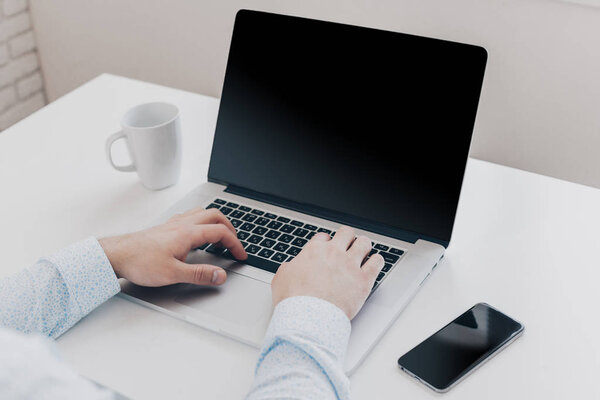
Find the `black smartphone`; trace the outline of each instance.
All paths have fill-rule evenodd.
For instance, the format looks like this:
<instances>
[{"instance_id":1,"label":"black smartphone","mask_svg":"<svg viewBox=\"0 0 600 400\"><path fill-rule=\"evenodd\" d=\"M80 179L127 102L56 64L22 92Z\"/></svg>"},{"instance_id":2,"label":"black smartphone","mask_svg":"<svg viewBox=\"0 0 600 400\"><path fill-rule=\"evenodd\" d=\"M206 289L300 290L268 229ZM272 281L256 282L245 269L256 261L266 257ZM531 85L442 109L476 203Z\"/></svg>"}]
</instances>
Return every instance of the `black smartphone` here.
<instances>
[{"instance_id":1,"label":"black smartphone","mask_svg":"<svg viewBox=\"0 0 600 400\"><path fill-rule=\"evenodd\" d=\"M520 336L524 329L523 325L485 303L478 303L398 359L398 366L404 371L437 392L446 392L469 374Z\"/></svg>"}]
</instances>

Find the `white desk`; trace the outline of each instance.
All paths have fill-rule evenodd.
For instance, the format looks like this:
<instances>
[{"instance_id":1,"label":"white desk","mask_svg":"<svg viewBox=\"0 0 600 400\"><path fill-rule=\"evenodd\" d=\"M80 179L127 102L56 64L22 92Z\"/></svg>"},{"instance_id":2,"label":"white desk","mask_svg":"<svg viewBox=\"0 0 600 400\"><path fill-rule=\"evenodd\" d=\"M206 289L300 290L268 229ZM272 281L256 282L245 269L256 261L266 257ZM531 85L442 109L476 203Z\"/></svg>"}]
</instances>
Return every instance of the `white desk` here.
<instances>
[{"instance_id":1,"label":"white desk","mask_svg":"<svg viewBox=\"0 0 600 400\"><path fill-rule=\"evenodd\" d=\"M479 300L486 301L525 323L525 335L443 398L450 399L507 399L511 398L574 399L600 398L597 380L600 375L599 315L597 307L600 303L600 268L597 255L600 248L600 191L554 179L471 159L468 166L451 246L434 274L351 379L354 399L430 399L439 397L398 370L396 358ZM147 223L199 183L205 181L218 104L213 98L104 74L0 134L0 275L5 275L30 265L39 257L86 236L125 232ZM105 303L57 341L67 360L84 375L134 398L154 399L173 398L241 399L251 383L257 350L116 297ZM183 170L180 184L160 192L147 191L138 182L136 175L115 172L104 157L104 139L118 128L118 117L132 105L153 100L169 101L180 106L185 145Z\"/></svg>"}]
</instances>

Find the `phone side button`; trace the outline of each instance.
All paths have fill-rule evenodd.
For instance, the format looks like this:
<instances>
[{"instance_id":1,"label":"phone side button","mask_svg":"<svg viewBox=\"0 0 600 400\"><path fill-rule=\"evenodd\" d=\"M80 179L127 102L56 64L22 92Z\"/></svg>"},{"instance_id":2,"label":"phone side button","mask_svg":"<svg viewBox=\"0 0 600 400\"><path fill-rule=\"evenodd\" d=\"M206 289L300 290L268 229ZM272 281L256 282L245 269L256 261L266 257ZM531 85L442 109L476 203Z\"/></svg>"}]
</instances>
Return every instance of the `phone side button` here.
<instances>
[{"instance_id":1,"label":"phone side button","mask_svg":"<svg viewBox=\"0 0 600 400\"><path fill-rule=\"evenodd\" d=\"M420 382L420 378L418 376L407 370L403 367L400 367L402 371L403 371L409 375L411 377L415 379Z\"/></svg>"}]
</instances>

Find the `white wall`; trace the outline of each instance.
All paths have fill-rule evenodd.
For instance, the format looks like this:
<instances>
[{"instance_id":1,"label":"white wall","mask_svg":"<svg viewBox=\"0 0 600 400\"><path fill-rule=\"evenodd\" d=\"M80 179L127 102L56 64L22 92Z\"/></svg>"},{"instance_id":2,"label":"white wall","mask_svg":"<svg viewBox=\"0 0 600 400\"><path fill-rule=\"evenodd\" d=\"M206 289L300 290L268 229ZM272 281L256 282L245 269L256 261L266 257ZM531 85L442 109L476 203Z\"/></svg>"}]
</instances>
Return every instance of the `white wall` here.
<instances>
[{"instance_id":1,"label":"white wall","mask_svg":"<svg viewBox=\"0 0 600 400\"><path fill-rule=\"evenodd\" d=\"M482 45L488 49L490 57L472 150L472 156L600 188L600 23L600 9L551 0L287 0L85 0L32 0L31 8L49 99L54 99L101 72L110 72L216 96L220 95L234 15L239 8L260 9L468 42Z\"/></svg>"}]
</instances>

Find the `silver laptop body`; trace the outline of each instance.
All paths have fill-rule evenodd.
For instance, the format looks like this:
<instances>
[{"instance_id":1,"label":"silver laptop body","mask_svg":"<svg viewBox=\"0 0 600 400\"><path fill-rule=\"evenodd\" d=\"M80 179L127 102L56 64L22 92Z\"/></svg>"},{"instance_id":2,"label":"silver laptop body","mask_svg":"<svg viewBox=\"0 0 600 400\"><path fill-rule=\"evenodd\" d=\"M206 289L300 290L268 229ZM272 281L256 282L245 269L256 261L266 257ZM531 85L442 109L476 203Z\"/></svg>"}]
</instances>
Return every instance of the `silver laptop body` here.
<instances>
[{"instance_id":1,"label":"silver laptop body","mask_svg":"<svg viewBox=\"0 0 600 400\"><path fill-rule=\"evenodd\" d=\"M274 274L255 267L213 255L201 250L190 252L186 261L190 263L206 263L220 266L228 270L228 278L224 285L217 288L198 287L187 283L163 288L144 288L123 281L121 295L133 301L250 345L260 347L270 320L272 309L270 282ZM365 234L375 242L403 250L404 254L368 300L361 311L352 321L352 331L344 368L349 375L353 372L413 297L444 254L444 246L418 239L414 244L397 240L370 232L357 229L357 234ZM205 207L217 198L223 199L300 221L335 230L340 224L224 192L225 186L208 182L199 186L165 213L156 223L165 222L169 217L196 207Z\"/></svg>"},{"instance_id":2,"label":"silver laptop body","mask_svg":"<svg viewBox=\"0 0 600 400\"><path fill-rule=\"evenodd\" d=\"M232 220L243 214L236 227L245 242L261 217L263 225L292 234L274 220L287 221L309 231L334 232L343 222L370 238L386 259L386 270L378 279L378 285L354 320L344 369L351 374L404 309L443 256L451 234L470 143L487 55L481 47L359 27L253 11L243 10L237 13L207 182L200 185L157 219L155 224L195 207L219 207ZM260 268L209 252L210 248L192 250L186 261L218 265L229 271L226 283L216 288L183 284L160 288L144 288L123 282L122 297L255 347L261 346L273 310L270 283L276 269ZM294 257L287 247L277 243L281 252L261 251L261 260ZM366 167L378 163L372 179L356 178ZM347 83L362 77L367 83L348 88ZM362 191L382 191L370 201ZM323 175L314 173L314 166L323 162ZM385 213L369 220L369 216L389 209L389 222ZM289 140L289 149L280 143ZM352 134L361 134L357 141ZM384 189L381 182L390 182Z\"/></svg>"}]
</instances>

